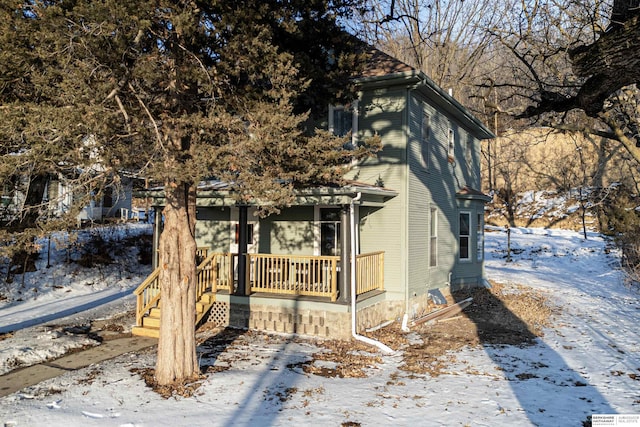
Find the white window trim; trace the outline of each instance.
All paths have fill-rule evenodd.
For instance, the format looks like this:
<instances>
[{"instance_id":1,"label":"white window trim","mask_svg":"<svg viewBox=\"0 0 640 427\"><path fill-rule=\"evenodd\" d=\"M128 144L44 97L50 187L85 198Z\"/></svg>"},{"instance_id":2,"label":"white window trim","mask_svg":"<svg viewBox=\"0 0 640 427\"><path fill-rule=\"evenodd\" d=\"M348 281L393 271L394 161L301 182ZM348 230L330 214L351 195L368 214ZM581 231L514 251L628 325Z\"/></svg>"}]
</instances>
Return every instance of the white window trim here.
<instances>
[{"instance_id":1,"label":"white window trim","mask_svg":"<svg viewBox=\"0 0 640 427\"><path fill-rule=\"evenodd\" d=\"M449 127L448 131L447 148L447 155L449 160L451 161L455 161L455 132L453 128Z\"/></svg>"},{"instance_id":2,"label":"white window trim","mask_svg":"<svg viewBox=\"0 0 640 427\"><path fill-rule=\"evenodd\" d=\"M472 139L467 135L468 139L465 145L465 157L467 168L471 169L473 165L473 155L474 143Z\"/></svg>"},{"instance_id":3,"label":"white window trim","mask_svg":"<svg viewBox=\"0 0 640 427\"><path fill-rule=\"evenodd\" d=\"M358 106L358 100L355 100L347 107L352 109L352 117L351 142L354 147L357 146L358 123L359 119ZM334 131L334 111L339 110L344 110L346 106L340 105L329 105L328 129L332 134Z\"/></svg>"},{"instance_id":4,"label":"white window trim","mask_svg":"<svg viewBox=\"0 0 640 427\"><path fill-rule=\"evenodd\" d=\"M339 206L333 205L315 205L314 208L313 233L314 234L313 245L313 256L321 256L321 217L320 213L321 209L334 209L339 208ZM341 245L341 236L338 236L337 242ZM360 212L356 209L356 216ZM356 205L355 208L357 209L360 207ZM359 234L356 238L359 239ZM357 228L355 232L358 232Z\"/></svg>"},{"instance_id":5,"label":"white window trim","mask_svg":"<svg viewBox=\"0 0 640 427\"><path fill-rule=\"evenodd\" d=\"M431 143L431 130L430 115L428 110L423 106L421 122L420 133L420 138L421 150L420 150L422 165L425 169L429 169L430 165ZM426 131L426 136L425 133L425 121L427 122Z\"/></svg>"},{"instance_id":6,"label":"white window trim","mask_svg":"<svg viewBox=\"0 0 640 427\"><path fill-rule=\"evenodd\" d=\"M484 259L484 214L478 211L476 222L477 220L476 229L476 261L481 263Z\"/></svg>"},{"instance_id":7,"label":"white window trim","mask_svg":"<svg viewBox=\"0 0 640 427\"><path fill-rule=\"evenodd\" d=\"M328 206L320 206L316 205L314 207L313 230L314 237L313 240L313 256L320 256L320 241L321 237L320 218L320 208Z\"/></svg>"},{"instance_id":8,"label":"white window trim","mask_svg":"<svg viewBox=\"0 0 640 427\"><path fill-rule=\"evenodd\" d=\"M429 251L428 255L429 257L428 262L429 268L434 268L438 267L438 208L432 207L429 211L430 218L429 219ZM431 262L432 258L435 261L433 265ZM435 240L435 244L431 245L433 240ZM436 253L434 254L432 253L432 249Z\"/></svg>"},{"instance_id":9,"label":"white window trim","mask_svg":"<svg viewBox=\"0 0 640 427\"><path fill-rule=\"evenodd\" d=\"M474 230L472 222L472 216L470 211L463 210L458 212L458 259L462 262L472 262L472 231ZM469 234L463 235L461 233L460 224L461 226L460 217L460 216L464 214L468 215L469 221ZM462 258L462 252L461 250L462 246L460 243L462 237L468 237L468 253L466 258Z\"/></svg>"}]
</instances>

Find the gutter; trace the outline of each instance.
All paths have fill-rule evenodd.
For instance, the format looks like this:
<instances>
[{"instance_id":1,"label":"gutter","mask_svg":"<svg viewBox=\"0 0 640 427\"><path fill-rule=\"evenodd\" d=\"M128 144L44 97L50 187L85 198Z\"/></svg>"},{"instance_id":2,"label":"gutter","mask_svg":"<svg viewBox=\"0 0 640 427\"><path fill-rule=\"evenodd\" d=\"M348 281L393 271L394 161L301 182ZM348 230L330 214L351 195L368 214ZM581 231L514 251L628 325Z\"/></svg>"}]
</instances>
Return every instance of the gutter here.
<instances>
[{"instance_id":1,"label":"gutter","mask_svg":"<svg viewBox=\"0 0 640 427\"><path fill-rule=\"evenodd\" d=\"M393 84L406 85L413 84L415 89L416 88L424 93L436 95L430 98L437 104L458 118L462 122L473 129L475 126L476 132L471 132L477 135L479 139L488 139L495 138L495 134L490 130L485 125L457 100L439 86L428 76L424 72L416 70L398 72L380 76L370 76L358 78L354 80L356 83L366 87L386 86L390 83Z\"/></svg>"},{"instance_id":2,"label":"gutter","mask_svg":"<svg viewBox=\"0 0 640 427\"><path fill-rule=\"evenodd\" d=\"M385 353L390 354L395 353L392 349L380 342L357 334L356 307L356 242L355 219L355 209L354 204L361 199L362 193L358 192L356 197L352 198L350 205L350 241L351 263L350 276L351 274L351 317L352 335L355 339L377 347Z\"/></svg>"}]
</instances>

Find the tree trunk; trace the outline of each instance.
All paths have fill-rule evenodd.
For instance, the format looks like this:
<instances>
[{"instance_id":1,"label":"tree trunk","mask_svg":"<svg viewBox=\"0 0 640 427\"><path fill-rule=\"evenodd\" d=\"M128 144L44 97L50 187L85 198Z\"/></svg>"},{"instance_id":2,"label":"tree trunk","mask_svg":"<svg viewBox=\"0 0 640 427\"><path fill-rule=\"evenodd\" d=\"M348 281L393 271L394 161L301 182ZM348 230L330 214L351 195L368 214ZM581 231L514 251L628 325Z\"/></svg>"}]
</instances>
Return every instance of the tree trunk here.
<instances>
[{"instance_id":1,"label":"tree trunk","mask_svg":"<svg viewBox=\"0 0 640 427\"><path fill-rule=\"evenodd\" d=\"M199 369L196 355L195 330L195 302L197 273L195 259L196 250L195 231L195 187L183 183L167 182L165 186L166 204L164 211L164 226L159 247L161 272L159 277L161 293L161 319L156 370L156 380L160 386L183 382L198 375Z\"/></svg>"}]
</instances>

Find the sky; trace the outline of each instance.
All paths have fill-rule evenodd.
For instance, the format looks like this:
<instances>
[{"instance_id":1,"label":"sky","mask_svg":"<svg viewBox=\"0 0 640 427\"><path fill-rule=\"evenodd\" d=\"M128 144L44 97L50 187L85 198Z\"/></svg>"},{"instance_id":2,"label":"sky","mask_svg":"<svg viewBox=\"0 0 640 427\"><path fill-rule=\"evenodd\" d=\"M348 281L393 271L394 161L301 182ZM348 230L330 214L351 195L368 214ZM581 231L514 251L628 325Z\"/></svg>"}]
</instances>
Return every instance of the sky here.
<instances>
[{"instance_id":1,"label":"sky","mask_svg":"<svg viewBox=\"0 0 640 427\"><path fill-rule=\"evenodd\" d=\"M590 414L640 414L640 306L638 290L626 284L619 266L619 254L604 237L590 232L586 241L579 232L560 230L512 228L513 262L505 262L506 235L502 229L490 228L485 236L486 277L516 291L519 284L543 292L561 310L553 317L553 325L531 346L491 346L467 347L444 359L448 365L443 376L413 375L400 369L402 350L388 356L371 347L371 354L377 356L362 378L333 378L306 373L301 366L323 347L313 340L292 340L289 336L239 333L233 342L199 349L201 364L213 367L193 396L164 398L149 389L134 370L154 367L154 350L127 355L57 377L0 399L0 424L19 426L274 426L302 425L405 426L581 426ZM82 338L68 336L47 326L52 323L81 323L90 318L112 315L133 308L131 292L148 272L133 263L136 254L129 254L129 261L122 261L117 268L106 267L98 274L66 266L33 273L19 295L11 294L12 301L0 302L0 330L23 328L0 342L0 370L7 371L11 361L21 357L37 364L39 348L44 358L78 344ZM408 332L406 338L417 344L422 340L416 332ZM331 369L333 362L317 360L313 364ZM145 232L134 229L126 233Z\"/></svg>"}]
</instances>

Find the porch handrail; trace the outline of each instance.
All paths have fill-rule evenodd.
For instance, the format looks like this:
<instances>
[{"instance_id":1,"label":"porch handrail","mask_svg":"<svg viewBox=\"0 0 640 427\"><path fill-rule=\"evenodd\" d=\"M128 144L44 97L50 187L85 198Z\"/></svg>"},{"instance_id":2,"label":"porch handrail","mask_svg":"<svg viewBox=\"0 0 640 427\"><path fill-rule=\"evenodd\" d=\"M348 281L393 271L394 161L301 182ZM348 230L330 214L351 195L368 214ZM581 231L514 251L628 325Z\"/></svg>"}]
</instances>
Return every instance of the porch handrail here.
<instances>
[{"instance_id":1,"label":"porch handrail","mask_svg":"<svg viewBox=\"0 0 640 427\"><path fill-rule=\"evenodd\" d=\"M384 251L379 251L357 255L356 258L356 294L359 295L374 290L384 290Z\"/></svg>"},{"instance_id":2,"label":"porch handrail","mask_svg":"<svg viewBox=\"0 0 640 427\"><path fill-rule=\"evenodd\" d=\"M196 301L199 301L203 294L209 290L214 293L219 289L229 289L230 283L233 283L233 271L230 267L231 263L231 255L227 253L211 253L197 266L196 291ZM144 314L157 306L161 297L159 279L160 267L158 267L133 291L136 296L136 325L141 327Z\"/></svg>"},{"instance_id":3,"label":"porch handrail","mask_svg":"<svg viewBox=\"0 0 640 427\"><path fill-rule=\"evenodd\" d=\"M160 288L159 279L160 267L158 267L133 291L136 296L136 325L141 327L144 314L156 306L160 298Z\"/></svg>"},{"instance_id":4,"label":"porch handrail","mask_svg":"<svg viewBox=\"0 0 640 427\"><path fill-rule=\"evenodd\" d=\"M275 255L271 254L247 254L248 258L247 266L251 292L273 293L278 294L328 297L333 301L337 300L338 291L337 280L337 268L340 257L336 256Z\"/></svg>"},{"instance_id":5,"label":"porch handrail","mask_svg":"<svg viewBox=\"0 0 640 427\"><path fill-rule=\"evenodd\" d=\"M233 280L233 254L227 253L215 252L208 255L206 259L201 262L197 269L198 276L197 277L198 285L196 293L196 299L199 300L203 293L210 289L214 294L220 289L232 290Z\"/></svg>"}]
</instances>

